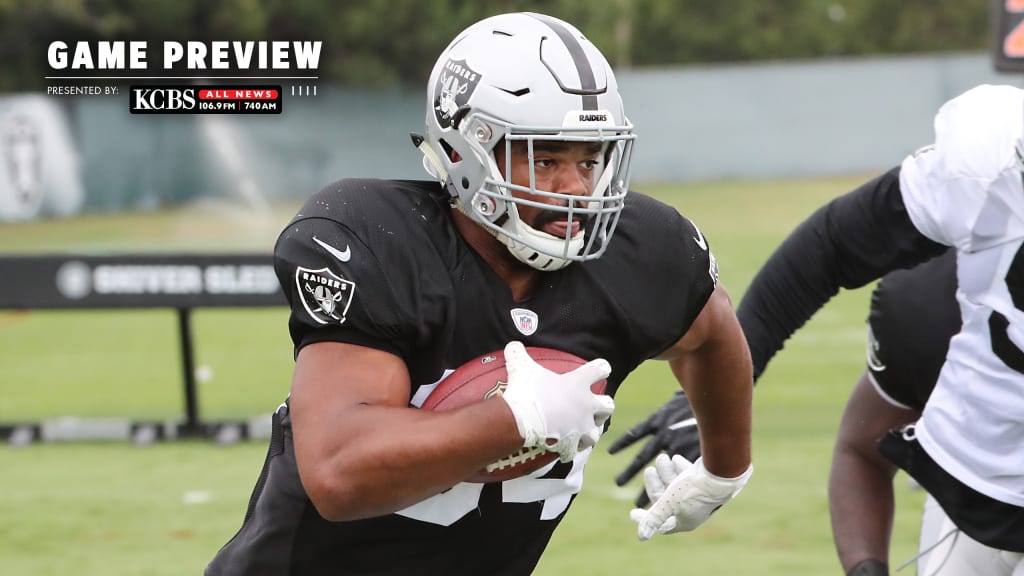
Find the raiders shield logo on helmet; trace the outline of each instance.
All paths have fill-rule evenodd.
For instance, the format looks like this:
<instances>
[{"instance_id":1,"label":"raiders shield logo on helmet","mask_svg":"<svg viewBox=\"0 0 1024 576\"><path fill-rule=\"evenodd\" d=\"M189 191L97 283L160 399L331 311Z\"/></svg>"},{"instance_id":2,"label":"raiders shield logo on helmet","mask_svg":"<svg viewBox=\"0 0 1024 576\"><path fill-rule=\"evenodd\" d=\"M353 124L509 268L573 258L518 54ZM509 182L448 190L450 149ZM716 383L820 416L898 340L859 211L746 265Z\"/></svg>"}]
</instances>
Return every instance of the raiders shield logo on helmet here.
<instances>
[{"instance_id":1,"label":"raiders shield logo on helmet","mask_svg":"<svg viewBox=\"0 0 1024 576\"><path fill-rule=\"evenodd\" d=\"M304 307L314 321L320 324L325 324L336 322L340 324L345 322L348 308L351 303L355 288L355 283L344 279L326 268L313 270L302 267L297 267L295 275L297 290Z\"/></svg>"},{"instance_id":2,"label":"raiders shield logo on helmet","mask_svg":"<svg viewBox=\"0 0 1024 576\"><path fill-rule=\"evenodd\" d=\"M465 60L454 61L450 59L446 62L434 88L434 109L438 124L443 128L449 128L452 123L452 119L460 107L466 104L473 93L480 79L480 75L475 71L469 68Z\"/></svg>"}]
</instances>

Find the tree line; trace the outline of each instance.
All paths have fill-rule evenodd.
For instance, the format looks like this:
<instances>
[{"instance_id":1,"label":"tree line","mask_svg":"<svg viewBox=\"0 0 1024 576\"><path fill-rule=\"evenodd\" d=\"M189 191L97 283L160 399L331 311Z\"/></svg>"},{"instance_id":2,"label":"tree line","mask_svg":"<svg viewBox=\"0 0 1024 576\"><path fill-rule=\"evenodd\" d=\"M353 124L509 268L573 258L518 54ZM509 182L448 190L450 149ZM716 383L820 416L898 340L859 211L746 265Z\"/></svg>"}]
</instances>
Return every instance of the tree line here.
<instances>
[{"instance_id":1,"label":"tree line","mask_svg":"<svg viewBox=\"0 0 1024 576\"><path fill-rule=\"evenodd\" d=\"M514 11L540 11L576 24L619 69L749 61L976 50L989 48L990 0L602 0L403 0L219 0L0 0L0 91L27 90L45 85L47 47L52 40L323 40L319 74L326 80L359 87L383 87L424 82L437 55L454 35L469 24L488 15Z\"/></svg>"}]
</instances>

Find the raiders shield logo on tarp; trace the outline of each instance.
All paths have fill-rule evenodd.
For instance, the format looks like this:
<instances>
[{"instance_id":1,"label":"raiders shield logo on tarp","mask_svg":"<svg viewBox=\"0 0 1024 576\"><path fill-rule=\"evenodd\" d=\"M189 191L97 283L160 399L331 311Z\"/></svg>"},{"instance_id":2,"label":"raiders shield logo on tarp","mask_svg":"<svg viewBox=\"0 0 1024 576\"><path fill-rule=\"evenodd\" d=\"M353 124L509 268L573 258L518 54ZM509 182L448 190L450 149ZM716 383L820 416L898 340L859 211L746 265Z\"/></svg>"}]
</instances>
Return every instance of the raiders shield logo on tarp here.
<instances>
[{"instance_id":1,"label":"raiders shield logo on tarp","mask_svg":"<svg viewBox=\"0 0 1024 576\"><path fill-rule=\"evenodd\" d=\"M345 322L345 317L355 290L355 283L344 279L326 268L313 270L302 267L297 267L295 276L297 289L304 307L314 321L320 324L326 324L334 322L341 324Z\"/></svg>"}]
</instances>

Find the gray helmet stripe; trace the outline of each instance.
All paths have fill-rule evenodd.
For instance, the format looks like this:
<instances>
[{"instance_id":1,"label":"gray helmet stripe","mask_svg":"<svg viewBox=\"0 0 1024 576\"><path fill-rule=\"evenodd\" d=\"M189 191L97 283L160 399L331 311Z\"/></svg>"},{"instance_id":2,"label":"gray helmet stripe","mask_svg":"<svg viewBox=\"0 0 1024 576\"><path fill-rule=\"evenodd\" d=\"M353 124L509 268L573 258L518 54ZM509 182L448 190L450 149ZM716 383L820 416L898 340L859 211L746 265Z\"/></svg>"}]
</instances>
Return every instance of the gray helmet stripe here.
<instances>
[{"instance_id":1,"label":"gray helmet stripe","mask_svg":"<svg viewBox=\"0 0 1024 576\"><path fill-rule=\"evenodd\" d=\"M562 41L568 50L576 66L580 79L581 91L570 90L571 93L579 93L582 97L582 110L596 110L598 106L597 94L601 92L597 88L594 74L589 61L584 52L583 48L571 32L559 21L541 14L529 14L544 23L552 29Z\"/></svg>"}]
</instances>

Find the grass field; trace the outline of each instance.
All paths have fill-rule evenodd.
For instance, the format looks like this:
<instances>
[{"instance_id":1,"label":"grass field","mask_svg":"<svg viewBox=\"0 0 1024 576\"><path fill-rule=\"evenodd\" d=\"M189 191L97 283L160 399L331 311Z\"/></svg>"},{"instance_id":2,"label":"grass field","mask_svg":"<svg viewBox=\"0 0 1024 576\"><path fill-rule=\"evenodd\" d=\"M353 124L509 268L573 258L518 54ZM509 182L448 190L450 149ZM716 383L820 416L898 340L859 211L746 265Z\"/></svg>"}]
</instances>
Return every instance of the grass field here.
<instances>
[{"instance_id":1,"label":"grass field","mask_svg":"<svg viewBox=\"0 0 1024 576\"><path fill-rule=\"evenodd\" d=\"M841 574L832 546L825 489L833 438L845 398L863 366L862 348L868 289L841 294L809 323L771 364L755 393L754 479L742 495L698 531L639 543L627 514L640 483L619 490L611 480L633 453L611 457L604 452L611 440L669 396L674 386L666 365L649 362L632 375L619 393L613 426L588 466L585 488L542 559L536 574L638 575L687 574L781 576ZM263 441L224 447L202 442L158 444L143 448L121 443L35 445L19 449L0 447L0 573L15 575L101 574L105 576L196 574L239 526L266 448ZM169 310L118 312L0 312L0 421L69 415L175 418L183 413L174 315ZM861 182L862 177L813 181L733 182L645 187L699 223L720 262L722 279L737 303L755 271L784 235L821 203ZM206 207L131 216L91 216L68 221L0 225L0 252L223 250L269 251L277 231L290 216L291 207L253 214ZM287 394L292 359L284 309L198 310L194 323L197 362L212 374L199 391L205 417L247 416L271 412ZM922 492L910 490L900 478L892 560L895 566L914 554Z\"/></svg>"}]
</instances>

